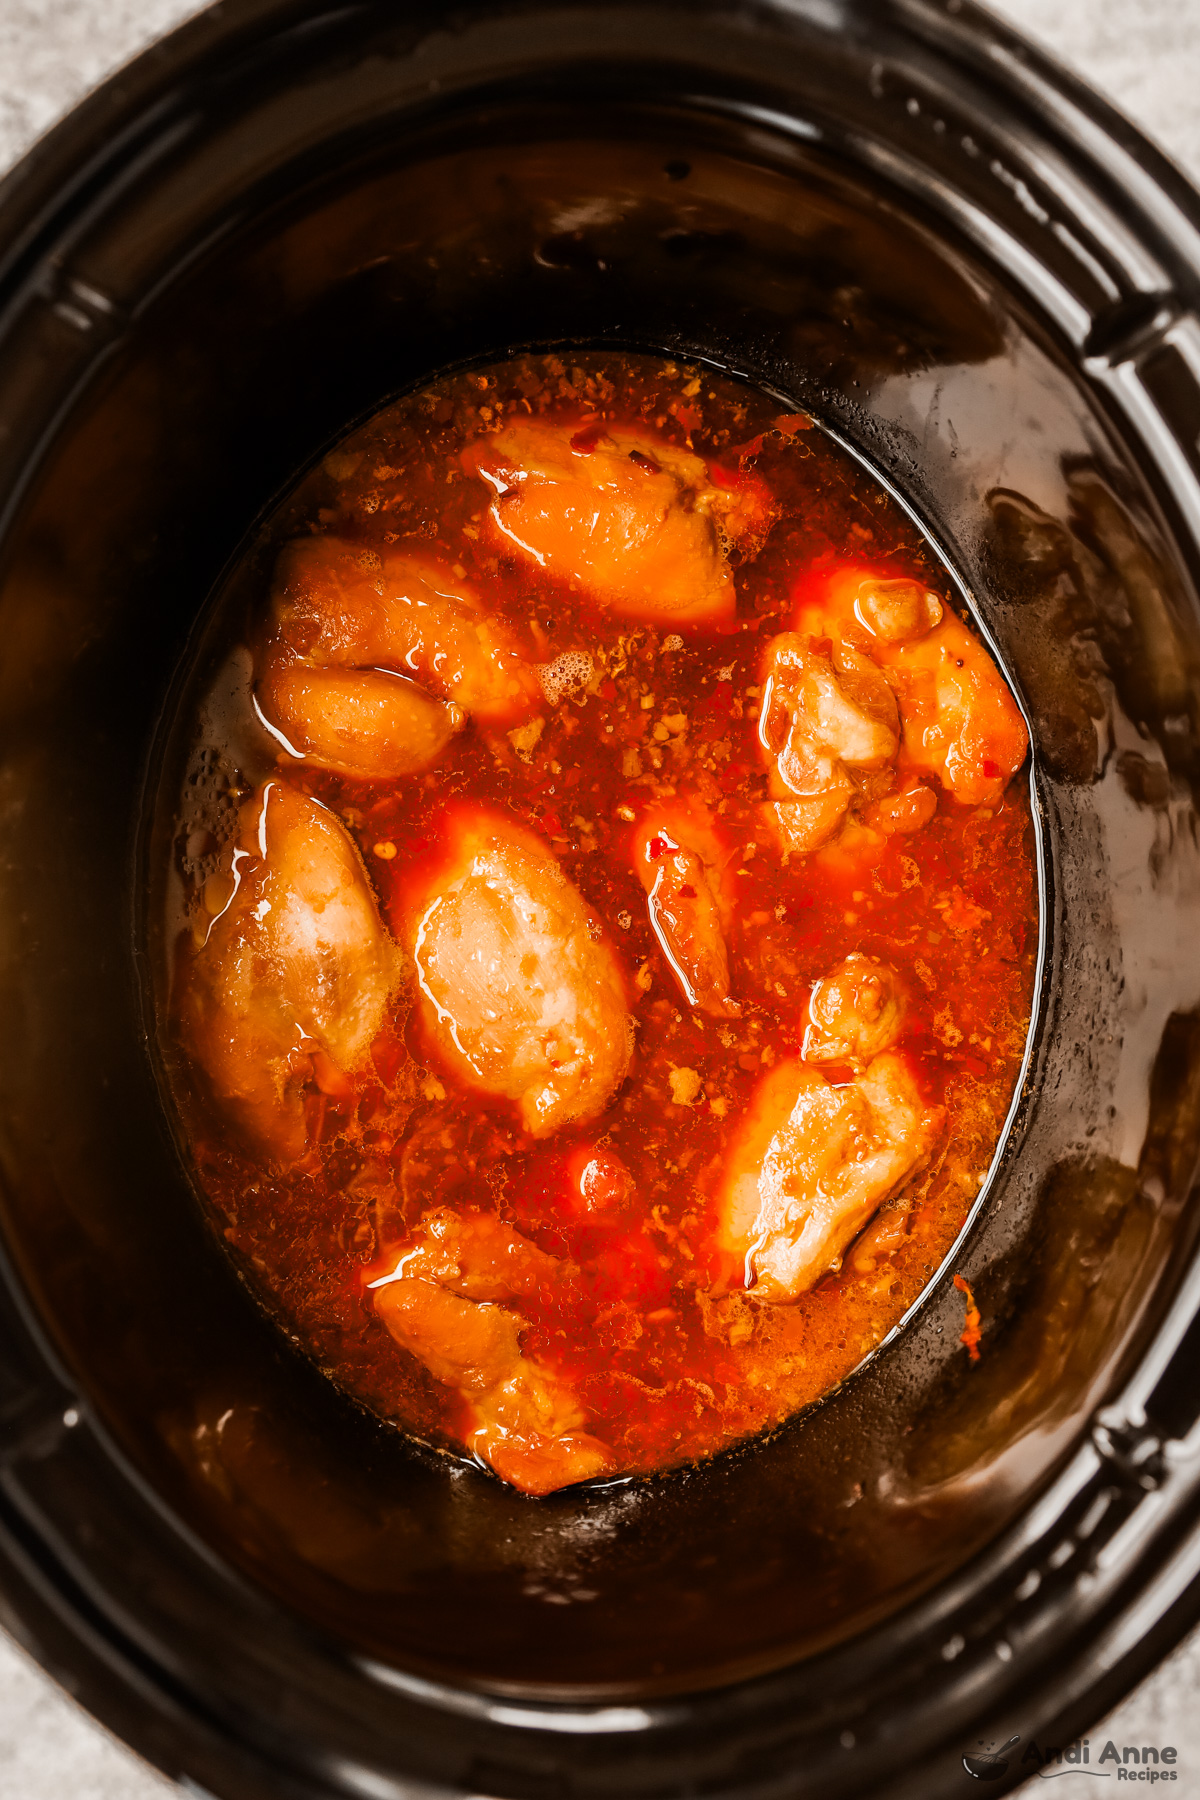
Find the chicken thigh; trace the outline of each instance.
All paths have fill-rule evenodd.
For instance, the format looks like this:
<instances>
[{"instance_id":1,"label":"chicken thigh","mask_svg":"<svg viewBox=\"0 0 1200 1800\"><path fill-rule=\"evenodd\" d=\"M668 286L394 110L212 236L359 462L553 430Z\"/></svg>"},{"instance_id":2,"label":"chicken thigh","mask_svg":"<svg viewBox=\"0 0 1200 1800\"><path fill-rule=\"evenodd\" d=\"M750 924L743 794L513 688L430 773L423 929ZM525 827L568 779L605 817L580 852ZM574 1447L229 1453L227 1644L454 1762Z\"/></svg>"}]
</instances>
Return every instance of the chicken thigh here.
<instances>
[{"instance_id":1,"label":"chicken thigh","mask_svg":"<svg viewBox=\"0 0 1200 1800\"><path fill-rule=\"evenodd\" d=\"M632 1047L623 972L597 921L553 857L535 837L497 815L471 809L450 817L445 835L446 859L411 908L409 935L431 1041L452 1072L483 1092L515 1101L523 1124L535 1137L547 1136L569 1121L591 1119L601 1112L625 1075Z\"/></svg>"},{"instance_id":2,"label":"chicken thigh","mask_svg":"<svg viewBox=\"0 0 1200 1800\"><path fill-rule=\"evenodd\" d=\"M716 484L703 458L640 430L532 419L512 424L469 447L463 464L487 482L495 495L488 514L493 534L516 554L562 580L574 583L613 610L648 621L707 623L733 616L734 587L723 542L763 529L767 514L766 497L751 480L728 486Z\"/></svg>"},{"instance_id":3,"label":"chicken thigh","mask_svg":"<svg viewBox=\"0 0 1200 1800\"><path fill-rule=\"evenodd\" d=\"M916 773L935 775L957 800L968 805L995 805L1028 751L1029 740L1025 723L1010 691L982 643L948 610L939 626L914 643L891 647L884 664L898 699L903 725L902 765Z\"/></svg>"},{"instance_id":4,"label":"chicken thigh","mask_svg":"<svg viewBox=\"0 0 1200 1800\"><path fill-rule=\"evenodd\" d=\"M272 779L241 810L239 835L230 849L228 866L205 885L202 942L195 943L183 961L179 1007L185 1038L216 1099L251 1146L281 1165L303 1156L308 1142L304 1086L336 1094L350 1091L348 1077L363 1063L402 977L403 957L384 926L359 855L337 819L318 802Z\"/></svg>"},{"instance_id":5,"label":"chicken thigh","mask_svg":"<svg viewBox=\"0 0 1200 1800\"><path fill-rule=\"evenodd\" d=\"M335 537L295 539L281 553L275 573L270 630L260 655L257 700L263 719L290 753L346 775L389 780L429 766L469 715L503 725L525 716L542 697L536 675L501 627L488 618L468 586L426 560L404 555L383 556Z\"/></svg>"},{"instance_id":6,"label":"chicken thigh","mask_svg":"<svg viewBox=\"0 0 1200 1800\"><path fill-rule=\"evenodd\" d=\"M820 643L799 633L783 633L768 644L758 736L770 767L769 786L773 797L764 810L785 851L809 852L828 840L839 827L855 792L848 770L880 770L896 757L899 739L896 705L886 680L874 665L848 645Z\"/></svg>"},{"instance_id":7,"label":"chicken thigh","mask_svg":"<svg viewBox=\"0 0 1200 1800\"><path fill-rule=\"evenodd\" d=\"M561 1276L564 1265L488 1211L463 1213L444 1206L423 1215L418 1243L403 1250L391 1274L375 1285L398 1278L432 1280L472 1300L501 1300L530 1294Z\"/></svg>"},{"instance_id":8,"label":"chicken thigh","mask_svg":"<svg viewBox=\"0 0 1200 1800\"><path fill-rule=\"evenodd\" d=\"M797 628L828 635L836 644L876 665L895 693L903 733L898 770L909 779L922 775L935 776L956 799L967 805L994 805L1028 751L1028 735L1019 707L987 648L930 589L913 580L884 579L853 568L840 572L821 599L805 603L798 609ZM878 821L883 829L912 829L909 812L886 809ZM928 816L933 816L928 801L920 801Z\"/></svg>"},{"instance_id":9,"label":"chicken thigh","mask_svg":"<svg viewBox=\"0 0 1200 1800\"><path fill-rule=\"evenodd\" d=\"M927 1160L943 1122L943 1111L924 1105L906 1061L897 1052L884 1052L847 1086L833 1087L818 1070L798 1058L778 1066L761 1083L727 1160L721 1197L720 1243L744 1262L746 1284L765 1300L788 1301L797 1298L840 1262L842 1252L880 1206Z\"/></svg>"},{"instance_id":10,"label":"chicken thigh","mask_svg":"<svg viewBox=\"0 0 1200 1800\"><path fill-rule=\"evenodd\" d=\"M583 1429L587 1416L568 1382L520 1350L520 1337L526 1323L518 1312L500 1303L564 1276L564 1267L490 1214L459 1215L447 1209L425 1218L417 1242L401 1256L394 1272L373 1283L376 1312L394 1340L458 1395L463 1409L458 1425L470 1448L506 1480L529 1494L544 1494L604 1472L612 1466L609 1448Z\"/></svg>"}]
</instances>

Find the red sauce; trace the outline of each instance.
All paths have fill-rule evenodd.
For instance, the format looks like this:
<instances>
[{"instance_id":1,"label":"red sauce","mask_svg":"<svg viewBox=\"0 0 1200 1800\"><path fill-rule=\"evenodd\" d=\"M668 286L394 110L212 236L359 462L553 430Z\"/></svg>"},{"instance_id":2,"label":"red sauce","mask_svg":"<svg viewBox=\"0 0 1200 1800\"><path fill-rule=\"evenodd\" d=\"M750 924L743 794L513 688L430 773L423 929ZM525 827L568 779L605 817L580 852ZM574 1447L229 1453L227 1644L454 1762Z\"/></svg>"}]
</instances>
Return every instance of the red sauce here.
<instances>
[{"instance_id":1,"label":"red sauce","mask_svg":"<svg viewBox=\"0 0 1200 1800\"><path fill-rule=\"evenodd\" d=\"M373 783L278 756L272 775L321 801L350 829L391 932L403 944L413 897L437 862L454 816L482 806L536 834L588 905L625 971L637 1042L626 1077L600 1116L534 1139L512 1106L456 1079L420 1025L411 980L399 989L363 1066L304 1092L309 1151L282 1169L245 1147L181 1050L176 1083L191 1153L212 1218L260 1293L325 1372L365 1405L420 1437L460 1447L470 1434L470 1403L394 1341L375 1310L375 1281L392 1271L432 1210L496 1214L559 1263L555 1277L520 1295L521 1352L570 1384L614 1471L645 1471L707 1454L786 1418L837 1384L880 1342L929 1281L966 1218L998 1141L1025 1049L1037 938L1031 821L1020 774L992 804L966 806L938 785L935 815L919 829L889 836L854 825L816 852L784 857L762 819L769 772L758 736L765 645L804 622L848 568L919 581L950 605L947 579L910 520L858 464L804 419L747 387L650 357L530 358L449 378L381 413L327 458L288 505L274 538L328 532L372 552L415 545L469 582L532 662L583 648L593 660L590 680L557 703L533 707L541 730L475 721L452 737L431 768ZM802 1052L809 987L855 951L894 969L910 1001L899 1047L927 1105L946 1109L936 1151L831 1271L787 1305L758 1300L741 1261L719 1246L716 1215L728 1147L766 1073ZM708 458L714 484L739 491L753 522L729 554L737 594L733 616L696 624L639 623L514 555L485 528L492 491L464 465L463 447L529 415L568 420L579 453L615 422ZM652 927L633 856L639 826L690 796L709 810L737 901L726 934L733 1007L725 1017L690 1009ZM246 793L271 767L241 750L234 778ZM838 1087L855 1071L826 1063L822 1074ZM658 823L648 856L672 850ZM856 805L861 813L876 791L863 777Z\"/></svg>"}]
</instances>

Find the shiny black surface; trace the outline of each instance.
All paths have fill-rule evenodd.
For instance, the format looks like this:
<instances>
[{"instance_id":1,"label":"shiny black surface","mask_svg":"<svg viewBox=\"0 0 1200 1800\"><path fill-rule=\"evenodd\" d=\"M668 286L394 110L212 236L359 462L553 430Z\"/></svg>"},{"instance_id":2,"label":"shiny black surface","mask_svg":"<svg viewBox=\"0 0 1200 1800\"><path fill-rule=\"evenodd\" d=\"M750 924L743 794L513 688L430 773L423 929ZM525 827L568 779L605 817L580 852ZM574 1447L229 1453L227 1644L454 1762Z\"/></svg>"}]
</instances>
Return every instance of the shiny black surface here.
<instances>
[{"instance_id":1,"label":"shiny black surface","mask_svg":"<svg viewBox=\"0 0 1200 1800\"><path fill-rule=\"evenodd\" d=\"M1197 849L1198 201L1135 133L971 7L809 6L238 6L190 25L90 101L33 154L0 197L0 726L0 1012L0 1143L9 1285L0 1312L0 1559L14 1628L135 1744L218 1794L559 1793L949 1794L963 1790L962 1752L1018 1732L1063 1741L1103 1710L1197 1612L1194 1178L1200 1141L1200 853ZM162 1114L146 1039L143 794L162 708L207 594L277 489L353 418L432 367L528 341L637 342L714 360L795 394L865 455L929 524L976 602L1032 716L1046 857L1047 968L1034 1062L1007 1152L959 1259L984 1308L985 1357L972 1369L958 1345L962 1303L946 1280L891 1347L819 1410L764 1442L677 1476L534 1504L403 1443L354 1412L258 1318L198 1218Z\"/></svg>"}]
</instances>

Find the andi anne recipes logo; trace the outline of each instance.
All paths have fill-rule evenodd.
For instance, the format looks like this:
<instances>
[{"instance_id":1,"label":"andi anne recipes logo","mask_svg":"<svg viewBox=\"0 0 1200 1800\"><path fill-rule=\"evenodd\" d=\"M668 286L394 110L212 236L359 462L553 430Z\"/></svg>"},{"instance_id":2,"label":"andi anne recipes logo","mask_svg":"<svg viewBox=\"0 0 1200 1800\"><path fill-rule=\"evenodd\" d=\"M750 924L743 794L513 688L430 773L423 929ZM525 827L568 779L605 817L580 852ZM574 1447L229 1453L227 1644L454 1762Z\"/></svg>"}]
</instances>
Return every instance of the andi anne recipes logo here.
<instances>
[{"instance_id":1,"label":"andi anne recipes logo","mask_svg":"<svg viewBox=\"0 0 1200 1800\"><path fill-rule=\"evenodd\" d=\"M1087 1737L1065 1746L1041 1745L1033 1739L1019 1752L1020 1737L1018 1733L1001 1746L981 1743L974 1751L964 1754L962 1761L967 1774L980 1781L998 1780L1016 1765L1015 1773L1045 1780L1075 1775L1144 1783L1175 1782L1179 1778L1177 1749L1173 1746L1118 1744L1108 1739L1098 1751Z\"/></svg>"}]
</instances>

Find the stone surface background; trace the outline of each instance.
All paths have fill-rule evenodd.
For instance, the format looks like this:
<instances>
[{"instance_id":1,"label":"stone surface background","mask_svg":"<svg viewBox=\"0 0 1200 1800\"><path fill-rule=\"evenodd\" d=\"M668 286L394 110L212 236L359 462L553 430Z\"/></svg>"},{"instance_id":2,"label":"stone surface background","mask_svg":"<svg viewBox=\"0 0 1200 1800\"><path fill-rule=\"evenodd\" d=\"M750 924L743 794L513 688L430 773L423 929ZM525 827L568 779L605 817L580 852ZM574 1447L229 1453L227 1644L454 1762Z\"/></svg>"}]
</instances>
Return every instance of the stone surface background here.
<instances>
[{"instance_id":1,"label":"stone surface background","mask_svg":"<svg viewBox=\"0 0 1200 1800\"><path fill-rule=\"evenodd\" d=\"M1200 0L994 0L994 9L1067 62L1116 102L1200 183ZM33 140L110 72L198 9L190 0L0 0L0 173L17 160ZM0 1633L0 1797L4 1800L158 1800L178 1790L105 1733L46 1677L15 1644ZM1181 1800L1200 1800L1200 1635L1199 1631L1091 1734L1092 1768L1104 1742L1177 1746L1179 1779L1166 1790ZM1019 1790L1025 1800L1042 1788L1036 1777ZM1058 1780L1071 1774L1065 1767L1054 1771ZM1072 1779L1072 1794L1084 1784Z\"/></svg>"}]
</instances>

